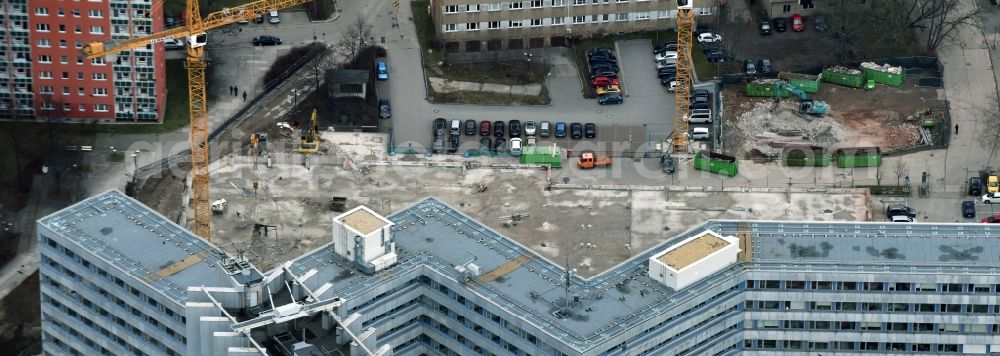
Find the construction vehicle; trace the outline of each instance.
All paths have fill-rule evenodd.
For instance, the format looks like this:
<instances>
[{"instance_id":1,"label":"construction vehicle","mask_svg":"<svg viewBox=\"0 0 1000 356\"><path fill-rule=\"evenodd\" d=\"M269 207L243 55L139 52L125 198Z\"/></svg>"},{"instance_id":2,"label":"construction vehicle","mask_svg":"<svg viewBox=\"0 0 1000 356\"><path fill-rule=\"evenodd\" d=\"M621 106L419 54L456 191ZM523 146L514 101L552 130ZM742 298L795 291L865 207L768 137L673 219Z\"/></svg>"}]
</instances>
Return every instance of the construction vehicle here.
<instances>
[{"instance_id":1,"label":"construction vehicle","mask_svg":"<svg viewBox=\"0 0 1000 356\"><path fill-rule=\"evenodd\" d=\"M205 71L207 64L204 53L207 42L207 31L244 20L251 20L260 15L312 1L310 0L260 0L210 13L202 19L199 0L186 0L186 16L184 25L156 32L148 36L106 42L92 42L83 46L83 52L89 60L127 52L119 60L131 60L132 51L150 51L150 45L160 42L181 38L185 39L187 56L185 64L187 70L190 123L190 140L192 160L192 192L194 216L194 233L210 241L211 237L211 215L208 184L208 164L209 159L207 123L207 106L205 82Z\"/></svg>"},{"instance_id":2,"label":"construction vehicle","mask_svg":"<svg viewBox=\"0 0 1000 356\"><path fill-rule=\"evenodd\" d=\"M691 50L693 37L692 32L694 24L693 0L677 0L677 50L675 86L674 88L675 100L674 121L672 135L672 145L674 152L687 151L690 141L688 134L689 127L686 119L690 111L689 104L692 80L692 63Z\"/></svg>"},{"instance_id":3,"label":"construction vehicle","mask_svg":"<svg viewBox=\"0 0 1000 356\"><path fill-rule=\"evenodd\" d=\"M319 148L319 142L317 118L317 111L315 108L312 113L309 126L306 131L305 135L302 136L298 149L298 152L305 154L312 154L318 152Z\"/></svg>"},{"instance_id":4,"label":"construction vehicle","mask_svg":"<svg viewBox=\"0 0 1000 356\"><path fill-rule=\"evenodd\" d=\"M592 152L583 152L577 161L579 168L584 169L592 169L596 167L603 166L608 166L612 165L613 160L610 156L604 155L596 155Z\"/></svg>"},{"instance_id":5,"label":"construction vehicle","mask_svg":"<svg viewBox=\"0 0 1000 356\"><path fill-rule=\"evenodd\" d=\"M782 80L775 80L775 95L776 100L780 100L780 93L782 89L784 89L793 94L797 95L799 98L799 112L806 114L822 117L825 116L828 109L828 104L824 101L810 99L806 93L800 89Z\"/></svg>"}]
</instances>

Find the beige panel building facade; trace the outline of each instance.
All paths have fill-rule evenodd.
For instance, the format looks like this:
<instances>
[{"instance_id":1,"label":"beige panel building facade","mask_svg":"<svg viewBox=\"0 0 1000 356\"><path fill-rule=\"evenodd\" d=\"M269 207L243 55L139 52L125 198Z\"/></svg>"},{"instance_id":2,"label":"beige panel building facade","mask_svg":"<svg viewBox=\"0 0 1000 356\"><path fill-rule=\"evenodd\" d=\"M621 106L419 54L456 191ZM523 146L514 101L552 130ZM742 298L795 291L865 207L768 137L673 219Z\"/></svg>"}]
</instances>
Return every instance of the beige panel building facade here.
<instances>
[{"instance_id":1,"label":"beige panel building facade","mask_svg":"<svg viewBox=\"0 0 1000 356\"><path fill-rule=\"evenodd\" d=\"M449 52L533 48L567 45L567 39L588 37L610 34L671 29L676 27L676 0L529 0L507 1L483 0L431 0L430 7L438 38ZM695 0L695 11L698 16L714 16L718 10L718 0Z\"/></svg>"}]
</instances>

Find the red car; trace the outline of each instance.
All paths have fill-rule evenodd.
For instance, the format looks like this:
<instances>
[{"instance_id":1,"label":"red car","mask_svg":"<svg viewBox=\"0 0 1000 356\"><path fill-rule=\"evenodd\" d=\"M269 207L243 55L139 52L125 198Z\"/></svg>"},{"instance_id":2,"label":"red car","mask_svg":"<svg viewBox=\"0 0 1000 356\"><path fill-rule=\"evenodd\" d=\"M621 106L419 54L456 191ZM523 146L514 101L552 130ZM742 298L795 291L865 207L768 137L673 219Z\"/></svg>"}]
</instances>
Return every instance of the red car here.
<instances>
[{"instance_id":1,"label":"red car","mask_svg":"<svg viewBox=\"0 0 1000 356\"><path fill-rule=\"evenodd\" d=\"M793 14L790 18L792 25L792 30L796 32L800 32L804 31L805 26L804 26L802 18L799 14Z\"/></svg>"},{"instance_id":2,"label":"red car","mask_svg":"<svg viewBox=\"0 0 1000 356\"><path fill-rule=\"evenodd\" d=\"M491 129L491 125L489 121L484 121L480 122L480 127L479 132L481 136L490 136L492 132Z\"/></svg>"},{"instance_id":3,"label":"red car","mask_svg":"<svg viewBox=\"0 0 1000 356\"><path fill-rule=\"evenodd\" d=\"M592 81L592 85L595 87L604 87L614 85L619 85L619 82L617 78L611 78L604 76L597 76Z\"/></svg>"},{"instance_id":4,"label":"red car","mask_svg":"<svg viewBox=\"0 0 1000 356\"><path fill-rule=\"evenodd\" d=\"M981 219L982 223L989 223L991 224L1000 223L1000 214L996 215L995 215Z\"/></svg>"}]
</instances>

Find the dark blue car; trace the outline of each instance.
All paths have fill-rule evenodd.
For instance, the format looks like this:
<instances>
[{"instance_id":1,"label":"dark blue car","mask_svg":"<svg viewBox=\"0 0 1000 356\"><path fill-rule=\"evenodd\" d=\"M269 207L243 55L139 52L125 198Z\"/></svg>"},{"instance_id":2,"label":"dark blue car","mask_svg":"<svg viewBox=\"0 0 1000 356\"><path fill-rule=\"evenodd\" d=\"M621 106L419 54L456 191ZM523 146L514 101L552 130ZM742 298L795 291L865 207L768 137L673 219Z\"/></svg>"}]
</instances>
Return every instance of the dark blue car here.
<instances>
[{"instance_id":1,"label":"dark blue car","mask_svg":"<svg viewBox=\"0 0 1000 356\"><path fill-rule=\"evenodd\" d=\"M377 61L376 65L376 69L377 79L380 80L388 80L389 78L387 67L387 65L384 59L381 59Z\"/></svg>"},{"instance_id":2,"label":"dark blue car","mask_svg":"<svg viewBox=\"0 0 1000 356\"><path fill-rule=\"evenodd\" d=\"M562 122L557 122L555 125L555 137L559 138L563 138L566 137L567 130L566 123Z\"/></svg>"}]
</instances>

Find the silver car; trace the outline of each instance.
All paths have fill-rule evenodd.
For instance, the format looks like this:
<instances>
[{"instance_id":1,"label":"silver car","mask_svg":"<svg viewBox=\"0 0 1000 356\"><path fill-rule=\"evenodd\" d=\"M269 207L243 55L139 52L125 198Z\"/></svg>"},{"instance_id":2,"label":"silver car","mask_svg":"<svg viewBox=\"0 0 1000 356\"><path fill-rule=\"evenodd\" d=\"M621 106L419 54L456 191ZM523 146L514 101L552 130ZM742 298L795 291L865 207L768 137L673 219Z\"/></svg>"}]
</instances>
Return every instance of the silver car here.
<instances>
[{"instance_id":1,"label":"silver car","mask_svg":"<svg viewBox=\"0 0 1000 356\"><path fill-rule=\"evenodd\" d=\"M536 133L536 126L534 121L526 121L524 124L524 131L525 135L530 136L534 136Z\"/></svg>"}]
</instances>

